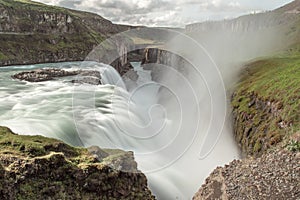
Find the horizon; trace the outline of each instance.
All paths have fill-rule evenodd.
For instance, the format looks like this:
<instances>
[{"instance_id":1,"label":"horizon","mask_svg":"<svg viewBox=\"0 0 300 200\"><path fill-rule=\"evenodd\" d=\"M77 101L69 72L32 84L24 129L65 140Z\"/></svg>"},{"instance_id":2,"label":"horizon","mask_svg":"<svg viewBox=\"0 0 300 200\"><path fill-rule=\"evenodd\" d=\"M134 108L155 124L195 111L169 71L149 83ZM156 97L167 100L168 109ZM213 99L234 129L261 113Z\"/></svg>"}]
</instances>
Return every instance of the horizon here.
<instances>
[{"instance_id":1,"label":"horizon","mask_svg":"<svg viewBox=\"0 0 300 200\"><path fill-rule=\"evenodd\" d=\"M51 5L95 13L111 21L116 24L153 27L179 28L183 28L187 25L195 23L199 23L207 21L214 21L227 20L250 14L264 12L273 10L283 6L293 1L294 0L276 0L272 1L246 0L241 0L237 1L231 0L215 0L211 1L205 0L177 0L173 1L169 0L144 0L140 1L136 0L115 0L111 1L103 0L35 0L35 1Z\"/></svg>"}]
</instances>

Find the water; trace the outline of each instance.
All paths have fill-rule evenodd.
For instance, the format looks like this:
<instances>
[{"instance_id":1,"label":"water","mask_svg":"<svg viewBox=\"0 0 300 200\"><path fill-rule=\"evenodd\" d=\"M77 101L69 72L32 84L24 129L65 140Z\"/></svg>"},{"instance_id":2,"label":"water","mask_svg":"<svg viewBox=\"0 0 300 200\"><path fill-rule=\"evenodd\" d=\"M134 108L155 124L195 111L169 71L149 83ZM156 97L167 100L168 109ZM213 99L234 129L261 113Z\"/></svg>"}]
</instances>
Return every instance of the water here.
<instances>
[{"instance_id":1,"label":"water","mask_svg":"<svg viewBox=\"0 0 300 200\"><path fill-rule=\"evenodd\" d=\"M181 80L179 86L173 87L173 83L168 80L158 83L152 82L150 72L142 69L138 63L132 63L139 77L134 85L129 86L122 81L116 71L105 65L88 62L50 64L23 66L16 66L0 68L0 125L7 126L17 133L31 135L37 134L60 139L72 145L83 146L98 145L105 148L117 148L134 151L138 166L147 176L151 189L159 199L191 199L210 172L216 167L238 157L238 151L230 134L232 129L226 124L217 145L211 153L205 158L199 158L200 147L205 138L209 124L209 106L201 103L201 95L195 95L193 90L183 89L189 87L189 82ZM80 68L100 70L105 85L100 86L82 85L75 86L69 81L75 77L62 78L52 81L37 83L29 83L12 79L11 75L19 71L29 70L48 66L69 69L76 69ZM170 72L169 76L176 77L176 72ZM207 95L203 91L203 96Z\"/></svg>"}]
</instances>

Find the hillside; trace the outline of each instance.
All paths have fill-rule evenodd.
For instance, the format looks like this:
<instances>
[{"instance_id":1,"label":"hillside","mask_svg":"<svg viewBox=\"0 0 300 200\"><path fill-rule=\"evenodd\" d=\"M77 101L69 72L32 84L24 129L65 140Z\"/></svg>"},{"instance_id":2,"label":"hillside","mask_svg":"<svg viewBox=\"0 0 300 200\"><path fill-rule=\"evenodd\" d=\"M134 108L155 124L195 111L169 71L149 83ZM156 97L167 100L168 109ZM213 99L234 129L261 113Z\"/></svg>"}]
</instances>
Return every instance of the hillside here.
<instances>
[{"instance_id":1,"label":"hillside","mask_svg":"<svg viewBox=\"0 0 300 200\"><path fill-rule=\"evenodd\" d=\"M300 54L290 48L289 53L285 52L279 55L258 60L250 63L246 65L240 80L232 97L233 114L234 122L234 134L243 151L245 158L240 160L235 160L224 167L219 167L212 172L195 196L193 200L223 198L230 199L300 199L299 185L300 171L299 167L300 157L300 114L299 110L300 106Z\"/></svg>"},{"instance_id":2,"label":"hillside","mask_svg":"<svg viewBox=\"0 0 300 200\"><path fill-rule=\"evenodd\" d=\"M193 26L195 33L206 32L208 26L214 26L213 30L227 30L232 33L239 32L271 33L276 30L281 33L278 38L277 48L272 51L268 56L263 55L244 64L239 74L239 80L235 85L231 100L233 120L234 136L243 153L243 159L235 160L223 167L219 167L213 171L195 195L193 200L212 199L300 199L299 182L300 172L299 168L300 138L300 54L300 1L297 0L283 7L271 12L247 16L224 22L212 22ZM240 28L236 27L240 22Z\"/></svg>"},{"instance_id":3,"label":"hillside","mask_svg":"<svg viewBox=\"0 0 300 200\"><path fill-rule=\"evenodd\" d=\"M242 80L238 85L236 90L232 97L233 113L235 121L235 133L237 140L241 145L245 153L252 155L257 155L276 145L291 134L299 130L300 116L299 110L300 106L300 53L298 56L294 55L268 58L251 63L247 65L244 74L241 79Z\"/></svg>"},{"instance_id":4,"label":"hillside","mask_svg":"<svg viewBox=\"0 0 300 200\"><path fill-rule=\"evenodd\" d=\"M0 0L0 66L18 64L41 63L48 62L71 61L83 60L92 49L103 40L112 35L126 30L132 28L128 26L118 25L114 24L98 15L90 13L72 10L64 8L46 5L28 0Z\"/></svg>"}]
</instances>

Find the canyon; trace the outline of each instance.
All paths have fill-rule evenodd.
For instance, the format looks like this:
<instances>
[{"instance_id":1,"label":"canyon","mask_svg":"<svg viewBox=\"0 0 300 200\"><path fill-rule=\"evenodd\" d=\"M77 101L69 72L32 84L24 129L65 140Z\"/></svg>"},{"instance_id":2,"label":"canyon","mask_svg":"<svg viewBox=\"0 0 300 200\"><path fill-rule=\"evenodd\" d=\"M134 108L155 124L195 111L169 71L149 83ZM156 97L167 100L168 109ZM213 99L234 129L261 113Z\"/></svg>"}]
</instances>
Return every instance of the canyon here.
<instances>
[{"instance_id":1,"label":"canyon","mask_svg":"<svg viewBox=\"0 0 300 200\"><path fill-rule=\"evenodd\" d=\"M0 65L5 66L44 63L55 63L69 61L96 61L112 65L123 78L129 77L135 82L139 77L130 62L141 62L143 69L150 72L152 81L169 84L183 89L184 82L182 77L188 79L200 98L199 104L203 113L208 109L205 88L193 75L197 73L197 66L204 75L213 91L214 103L232 108L228 115L220 105L213 114L220 115L214 122L222 121L221 116L226 115L225 121L227 125L222 131L223 138L235 139L242 151L241 160L237 158L224 167L219 167L211 173L193 199L236 199L247 198L251 192L251 198L298 198L299 162L299 150L296 146L299 142L299 80L300 30L300 1L297 0L281 8L268 12L244 16L235 19L218 22L207 22L187 25L183 32L203 46L217 66L224 83L220 83L211 74L214 68L201 68L206 65L213 67L212 63L203 61L204 54L194 51L193 45L185 44L180 32L170 32L152 28L136 27L113 24L99 15L46 5L25 0L21 1L0 0ZM16 135L7 128L1 127L1 144L3 148L0 154L1 161L0 170L5 174L0 177L6 185L1 185L0 196L4 199L13 199L26 193L28 198L43 199L47 197L55 199L62 194L73 199L88 198L92 199L99 195L103 195L103 199L111 197L129 199L155 199L148 188L147 179L138 168L131 151L108 150L111 155L104 152L99 148L93 147L88 155L88 149L76 149L59 141L36 136L37 138ZM107 105L106 93L102 93L97 100L101 114L110 112ZM189 113L184 120L189 120L187 130L191 130L195 110L186 107ZM162 94L158 101L165 103L172 96L160 88L156 94ZM66 136L61 136L75 147L83 144L81 138L73 140ZM115 169L127 167L136 173L116 172L108 167L112 165ZM183 77L169 76L163 65L179 73ZM229 160L238 152L232 149L236 147L233 142L227 156ZM202 168L194 169L199 166L193 165L189 173L205 173ZM176 114L174 104L165 104L172 114ZM174 37L177 47L168 47L168 41ZM83 133L93 143L93 136L84 128ZM179 174L173 171L169 171L169 177L176 179ZM195 174L190 182L196 187L193 182L202 183ZM180 188L182 193L185 198L191 189ZM159 184L151 179L152 187L159 191ZM44 74L48 69L40 69L32 74ZM201 138L209 147L213 146L208 138ZM54 167L59 169L48 176L49 169ZM132 35L121 34L129 30L135 30ZM20 88L29 85L25 82L18 82ZM223 92L232 98L223 101ZM36 177L41 185L36 185L32 182ZM102 125L109 130L110 121L105 118L108 125ZM38 187L45 187L40 197ZM219 157L218 153L226 151L219 150L212 156ZM80 194L73 191L74 187L80 189ZM75 183L70 184L70 178L76 179ZM159 195L170 195L171 190ZM23 72L17 72L24 81ZM177 94L184 97L189 96L181 92ZM248 190L242 190L241 186L252 188ZM194 105L191 98L186 104ZM221 144L214 149L226 148ZM270 183L272 191L264 185ZM23 146L21 139L29 142ZM34 171L28 171L27 166L31 166ZM105 90L113 90L109 87L103 86ZM100 179L106 183L99 186ZM268 57L257 61L257 57ZM69 87L66 94L71 97ZM74 173L79 176L75 177L68 176ZM174 191L180 186L175 183ZM227 91L221 91L223 84ZM197 155L188 157L191 161ZM39 166L44 166L45 170L40 170ZM262 87L266 93L259 92ZM217 128L209 133L218 132ZM106 167L101 166L107 160ZM83 119L81 124L88 124ZM207 154L206 150L199 156ZM45 177L51 182L43 181ZM53 78L46 76L47 81ZM125 96L122 92L119 99ZM69 118L62 115L63 120ZM212 141L218 137L213 135ZM199 149L200 143L194 149ZM232 144L226 140L225 144ZM7 196L8 190L11 196Z\"/></svg>"}]
</instances>

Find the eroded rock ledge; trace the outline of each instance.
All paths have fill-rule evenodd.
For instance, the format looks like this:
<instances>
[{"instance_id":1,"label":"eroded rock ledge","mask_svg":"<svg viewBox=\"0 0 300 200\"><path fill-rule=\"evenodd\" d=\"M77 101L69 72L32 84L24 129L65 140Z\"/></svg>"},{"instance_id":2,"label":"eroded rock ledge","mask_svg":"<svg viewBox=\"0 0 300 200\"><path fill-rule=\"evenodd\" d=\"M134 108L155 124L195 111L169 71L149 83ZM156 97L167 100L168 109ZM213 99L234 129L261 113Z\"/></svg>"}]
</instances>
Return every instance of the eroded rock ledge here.
<instances>
[{"instance_id":1,"label":"eroded rock ledge","mask_svg":"<svg viewBox=\"0 0 300 200\"><path fill-rule=\"evenodd\" d=\"M147 186L147 180L144 174L137 170L137 165L134 160L132 152L126 152L119 150L103 150L97 147L92 147L90 152L84 148L75 148L55 139L51 139L40 136L24 136L15 134L5 127L0 127L0 199L12 200L17 199L35 199L39 200L50 199L70 199L74 200L89 199L156 199L151 193Z\"/></svg>"}]
</instances>

